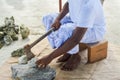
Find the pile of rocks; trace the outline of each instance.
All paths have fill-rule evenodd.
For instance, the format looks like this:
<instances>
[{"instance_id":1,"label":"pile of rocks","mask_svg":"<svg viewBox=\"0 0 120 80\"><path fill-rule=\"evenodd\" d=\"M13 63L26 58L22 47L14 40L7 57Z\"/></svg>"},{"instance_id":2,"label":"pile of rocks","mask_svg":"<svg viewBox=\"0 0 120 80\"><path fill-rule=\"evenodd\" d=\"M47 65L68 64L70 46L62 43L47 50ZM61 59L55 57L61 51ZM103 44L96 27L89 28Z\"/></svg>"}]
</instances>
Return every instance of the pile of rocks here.
<instances>
[{"instance_id":1,"label":"pile of rocks","mask_svg":"<svg viewBox=\"0 0 120 80\"><path fill-rule=\"evenodd\" d=\"M27 38L30 32L30 30L26 27L24 27L24 25L19 26L15 24L15 20L13 16L9 18L7 17L6 17L4 22L5 24L1 26L0 27L0 50L5 44L8 45L9 45L14 41L18 40L18 34L20 33L22 37L22 39L23 39Z\"/></svg>"},{"instance_id":2,"label":"pile of rocks","mask_svg":"<svg viewBox=\"0 0 120 80\"><path fill-rule=\"evenodd\" d=\"M54 79L56 75L56 71L48 66L45 68L41 68L43 69L38 68L35 63L37 60L37 58L33 58L29 61L28 62L27 64L21 64L21 63L14 65L11 66L12 74L12 79L15 80L53 80Z\"/></svg>"}]
</instances>

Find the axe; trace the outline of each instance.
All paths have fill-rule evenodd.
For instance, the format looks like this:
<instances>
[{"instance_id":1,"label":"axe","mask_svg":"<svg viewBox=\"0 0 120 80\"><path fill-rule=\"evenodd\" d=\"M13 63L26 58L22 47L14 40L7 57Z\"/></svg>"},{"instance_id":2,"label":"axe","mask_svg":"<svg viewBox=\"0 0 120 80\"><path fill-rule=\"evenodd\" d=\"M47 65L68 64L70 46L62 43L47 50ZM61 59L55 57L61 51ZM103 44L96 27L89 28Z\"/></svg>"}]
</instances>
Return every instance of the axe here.
<instances>
[{"instance_id":1,"label":"axe","mask_svg":"<svg viewBox=\"0 0 120 80\"><path fill-rule=\"evenodd\" d=\"M27 60L29 60L33 58L34 57L36 56L31 52L31 48L34 46L43 39L47 36L53 31L56 29L53 27L51 29L42 36L35 41L31 44L27 44L24 48L25 53L27 57ZM62 0L59 0L59 13L62 9Z\"/></svg>"},{"instance_id":2,"label":"axe","mask_svg":"<svg viewBox=\"0 0 120 80\"><path fill-rule=\"evenodd\" d=\"M49 32L47 32L36 40L32 43L30 44L28 44L24 46L24 50L27 57L27 59L28 61L34 57L36 56L32 53L31 48L36 45L36 44L42 40L52 32L56 29L53 27L49 30L47 31Z\"/></svg>"}]
</instances>

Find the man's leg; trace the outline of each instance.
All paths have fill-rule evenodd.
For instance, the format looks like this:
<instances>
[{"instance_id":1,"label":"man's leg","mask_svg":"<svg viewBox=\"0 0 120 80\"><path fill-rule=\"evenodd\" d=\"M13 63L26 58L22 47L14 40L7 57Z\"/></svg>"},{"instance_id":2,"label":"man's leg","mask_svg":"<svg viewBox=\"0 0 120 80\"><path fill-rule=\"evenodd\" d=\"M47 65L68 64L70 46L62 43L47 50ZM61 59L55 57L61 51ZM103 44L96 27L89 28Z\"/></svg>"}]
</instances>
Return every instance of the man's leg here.
<instances>
[{"instance_id":1,"label":"man's leg","mask_svg":"<svg viewBox=\"0 0 120 80\"><path fill-rule=\"evenodd\" d=\"M57 63L61 62L65 62L69 60L68 59L72 56L70 55L72 54L67 53L63 54L59 59L58 57Z\"/></svg>"},{"instance_id":2,"label":"man's leg","mask_svg":"<svg viewBox=\"0 0 120 80\"><path fill-rule=\"evenodd\" d=\"M57 63L60 62L65 62L72 56L70 55L76 54L79 50L78 45L76 46L72 49L66 53L64 54L59 58L58 57Z\"/></svg>"}]
</instances>

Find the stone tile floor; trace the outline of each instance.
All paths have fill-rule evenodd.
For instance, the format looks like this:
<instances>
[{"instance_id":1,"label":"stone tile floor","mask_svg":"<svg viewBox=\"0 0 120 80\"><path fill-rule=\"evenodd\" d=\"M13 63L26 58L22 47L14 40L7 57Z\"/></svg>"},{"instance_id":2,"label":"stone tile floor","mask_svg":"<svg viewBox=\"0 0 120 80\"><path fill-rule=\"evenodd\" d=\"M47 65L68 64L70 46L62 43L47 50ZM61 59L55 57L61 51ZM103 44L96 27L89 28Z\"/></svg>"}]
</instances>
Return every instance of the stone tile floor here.
<instances>
[{"instance_id":1,"label":"stone tile floor","mask_svg":"<svg viewBox=\"0 0 120 80\"><path fill-rule=\"evenodd\" d=\"M87 55L86 51L81 52L80 55L82 56L82 60L79 66L76 70L68 72L67 72L60 70L61 64L56 63L56 58L50 65L51 67L56 69L57 73L55 80L120 80L120 75L119 77L120 71L120 58L117 57L120 56L120 54L119 54L114 51L118 51L119 50L119 46L118 49L115 45L109 44L110 47L108 49L108 57L105 59L95 63L89 64L85 63L87 62L87 58L86 54ZM10 76L11 74L10 68L11 64L14 64L12 63L17 62L17 58L13 58L11 57L1 66L0 67L1 71L0 72L0 80L10 80ZM40 54L39 58L53 51L53 48L52 50L45 39L43 42L39 43L39 45L37 46L36 47L42 47L43 49L40 50L40 48L38 51L37 50L36 48L34 49L33 50L36 54L37 56L37 52L39 51L40 52L42 53ZM44 45L44 49L43 46L39 46L42 44L46 45L45 47ZM37 51L36 53L35 51Z\"/></svg>"}]
</instances>

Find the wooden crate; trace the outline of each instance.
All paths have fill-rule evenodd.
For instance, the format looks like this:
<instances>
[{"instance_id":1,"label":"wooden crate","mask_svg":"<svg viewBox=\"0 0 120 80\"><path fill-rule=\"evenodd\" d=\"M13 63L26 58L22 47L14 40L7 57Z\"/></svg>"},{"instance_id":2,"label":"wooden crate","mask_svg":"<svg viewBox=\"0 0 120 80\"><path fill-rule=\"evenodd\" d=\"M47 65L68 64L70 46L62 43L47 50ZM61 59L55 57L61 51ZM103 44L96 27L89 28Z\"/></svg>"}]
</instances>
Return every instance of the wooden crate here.
<instances>
[{"instance_id":1,"label":"wooden crate","mask_svg":"<svg viewBox=\"0 0 120 80\"><path fill-rule=\"evenodd\" d=\"M97 43L92 44L88 44L82 43L79 44L80 51L84 50L85 49L89 50L88 51L88 63L92 63L103 59L107 57L108 41L102 41Z\"/></svg>"}]
</instances>

